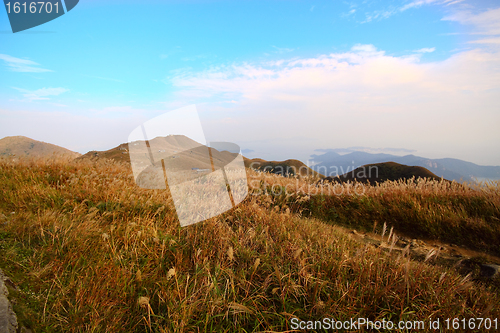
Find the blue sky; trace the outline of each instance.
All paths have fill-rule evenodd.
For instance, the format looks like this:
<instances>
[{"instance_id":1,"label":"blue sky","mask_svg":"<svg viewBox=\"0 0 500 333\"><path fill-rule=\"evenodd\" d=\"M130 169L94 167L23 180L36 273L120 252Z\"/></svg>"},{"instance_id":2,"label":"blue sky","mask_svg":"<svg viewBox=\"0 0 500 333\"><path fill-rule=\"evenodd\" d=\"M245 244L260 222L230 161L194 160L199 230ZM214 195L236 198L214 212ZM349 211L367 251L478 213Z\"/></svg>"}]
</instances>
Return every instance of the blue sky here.
<instances>
[{"instance_id":1,"label":"blue sky","mask_svg":"<svg viewBox=\"0 0 500 333\"><path fill-rule=\"evenodd\" d=\"M13 35L5 10L0 9L0 136L22 135L63 146L79 152L108 149L126 141L129 133L143 122L167 111L193 104L197 105L208 141L225 140L255 151L248 156L275 159L297 158L304 160L317 149L362 147L408 149L421 156L462 158L479 164L500 165L500 14L500 5L495 1L466 0L334 1L113 1L82 0L71 12L40 26Z\"/></svg>"}]
</instances>

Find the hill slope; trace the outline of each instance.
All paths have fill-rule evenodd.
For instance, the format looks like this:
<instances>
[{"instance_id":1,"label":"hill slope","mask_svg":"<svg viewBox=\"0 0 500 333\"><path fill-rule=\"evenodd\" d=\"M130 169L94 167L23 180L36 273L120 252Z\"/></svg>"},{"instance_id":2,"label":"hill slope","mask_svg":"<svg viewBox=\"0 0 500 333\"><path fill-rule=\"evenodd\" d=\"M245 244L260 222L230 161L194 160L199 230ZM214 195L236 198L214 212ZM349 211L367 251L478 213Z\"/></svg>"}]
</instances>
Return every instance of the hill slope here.
<instances>
[{"instance_id":1,"label":"hill slope","mask_svg":"<svg viewBox=\"0 0 500 333\"><path fill-rule=\"evenodd\" d=\"M0 156L10 156L14 155L18 157L26 156L33 157L49 157L55 155L65 155L71 157L75 157L80 156L80 154L59 146L35 140L22 136L11 136L0 139Z\"/></svg>"},{"instance_id":2,"label":"hill slope","mask_svg":"<svg viewBox=\"0 0 500 333\"><path fill-rule=\"evenodd\" d=\"M211 168L210 158L204 146L197 142L185 136L179 135L172 135L165 137L158 137L149 141L151 149L157 159L161 159L162 154L171 165L179 168L183 167L188 169L192 168L207 169ZM310 176L318 178L324 177L310 168L300 161L292 159L284 161L268 161L261 159L250 159L244 158L245 167L287 176L298 174L301 176ZM79 157L78 159L97 159L104 158L127 163L130 163L130 154L136 154L141 158L148 153L147 149L141 148L145 146L139 141L128 144L125 143L106 151L91 151ZM211 148L212 155L215 166L221 166L226 164L235 158L236 154L225 150Z\"/></svg>"},{"instance_id":3,"label":"hill slope","mask_svg":"<svg viewBox=\"0 0 500 333\"><path fill-rule=\"evenodd\" d=\"M365 183L369 182L372 183L378 182L380 183L388 180L393 181L404 179L411 179L412 177L419 178L428 178L434 180L438 180L442 179L425 168L418 166L408 166L393 162L387 162L385 163L379 163L366 165L344 174L337 177L326 177L324 181L352 182L355 181Z\"/></svg>"},{"instance_id":4,"label":"hill slope","mask_svg":"<svg viewBox=\"0 0 500 333\"><path fill-rule=\"evenodd\" d=\"M128 152L128 144L125 143L118 146L105 151L90 151L84 154L77 158L77 160L94 159L98 159L102 158L114 160L116 161L130 163L130 158Z\"/></svg>"},{"instance_id":5,"label":"hill slope","mask_svg":"<svg viewBox=\"0 0 500 333\"><path fill-rule=\"evenodd\" d=\"M129 143L124 143L111 149L104 151L91 151L79 157L78 159L109 159L121 162L130 163L130 155L134 156L134 160L139 162L143 160L148 164L150 154L154 155L154 161L157 162L164 159L168 167L176 169L189 169L193 168L202 169L211 169L211 159L205 146L183 135L171 135L164 137L158 137L148 142L150 149L147 148L144 141L137 141ZM210 150L215 167L218 168L231 162L238 154L227 151L220 151L211 147Z\"/></svg>"},{"instance_id":6,"label":"hill slope","mask_svg":"<svg viewBox=\"0 0 500 333\"><path fill-rule=\"evenodd\" d=\"M322 178L325 177L307 166L302 162L298 160L293 159L289 159L285 161L267 161L259 158L251 159L244 158L246 167L261 171L264 171L284 176L293 176L298 175L302 177L307 176L311 176L315 178Z\"/></svg>"},{"instance_id":7,"label":"hill slope","mask_svg":"<svg viewBox=\"0 0 500 333\"><path fill-rule=\"evenodd\" d=\"M6 284L20 324L36 332L200 332L264 332L304 331L292 328L292 319L321 321L325 318L369 318L397 323L440 318L443 327L446 318L500 318L500 294L495 280L482 283L480 269L461 272L454 265L462 256L449 263L435 254L462 255L462 244L500 254L500 204L498 187L483 191L472 191L460 186L441 183L418 187L398 184L380 187L367 186L365 195L310 195L292 191L307 182L249 170L251 195L232 210L201 223L180 229L174 205L167 191L149 190L137 187L127 165L84 161L53 163L32 163L0 159L0 251L0 267L10 279ZM457 245L422 243L402 236L403 231ZM289 195L261 191L261 183L287 189ZM349 231L336 224L351 226Z\"/></svg>"}]
</instances>

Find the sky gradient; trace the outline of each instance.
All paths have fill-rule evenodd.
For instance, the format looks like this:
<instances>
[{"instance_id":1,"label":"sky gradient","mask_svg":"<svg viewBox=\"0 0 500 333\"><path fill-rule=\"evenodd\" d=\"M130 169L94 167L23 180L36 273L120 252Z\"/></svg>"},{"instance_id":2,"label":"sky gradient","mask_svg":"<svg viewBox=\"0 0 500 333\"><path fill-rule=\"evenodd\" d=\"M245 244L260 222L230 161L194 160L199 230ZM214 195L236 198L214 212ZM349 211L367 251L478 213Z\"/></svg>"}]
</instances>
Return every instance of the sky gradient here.
<instances>
[{"instance_id":1,"label":"sky gradient","mask_svg":"<svg viewBox=\"0 0 500 333\"><path fill-rule=\"evenodd\" d=\"M13 35L5 10L0 8L0 137L22 135L84 153L90 150L106 150L126 141L129 133L140 124L165 112L193 104L198 108L207 141L231 141L250 151L247 156L275 160L294 158L305 160L318 149L335 149L359 146L375 152L388 148L402 148L400 155L409 153L430 158L453 157L484 165L500 165L500 4L496 1L469 0L331 1L226 1L194 0L186 1L82 0L71 12L40 26Z\"/></svg>"}]
</instances>

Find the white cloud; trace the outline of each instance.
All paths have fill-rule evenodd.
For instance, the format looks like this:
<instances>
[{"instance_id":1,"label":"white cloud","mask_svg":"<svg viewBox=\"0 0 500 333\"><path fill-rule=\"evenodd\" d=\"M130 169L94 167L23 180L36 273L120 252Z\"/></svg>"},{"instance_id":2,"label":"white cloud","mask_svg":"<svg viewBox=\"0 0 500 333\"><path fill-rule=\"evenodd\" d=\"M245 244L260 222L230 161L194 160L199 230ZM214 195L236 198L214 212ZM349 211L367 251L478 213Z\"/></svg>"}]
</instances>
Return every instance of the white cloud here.
<instances>
[{"instance_id":1,"label":"white cloud","mask_svg":"<svg viewBox=\"0 0 500 333\"><path fill-rule=\"evenodd\" d=\"M455 21L465 25L470 25L474 29L473 34L484 35L500 35L500 7L495 9L490 9L477 14L469 11L461 11L457 12L452 15L447 16L442 20Z\"/></svg>"},{"instance_id":2,"label":"white cloud","mask_svg":"<svg viewBox=\"0 0 500 333\"><path fill-rule=\"evenodd\" d=\"M0 54L0 59L4 61L6 65L11 71L18 72L32 72L36 73L43 72L50 72L51 70L46 69L39 67L35 67L40 65L35 62L30 60L13 57L9 55L4 54Z\"/></svg>"},{"instance_id":3,"label":"white cloud","mask_svg":"<svg viewBox=\"0 0 500 333\"><path fill-rule=\"evenodd\" d=\"M355 14L356 10L357 9L352 9L348 11L349 12L343 13L340 15L345 18Z\"/></svg>"},{"instance_id":4,"label":"white cloud","mask_svg":"<svg viewBox=\"0 0 500 333\"><path fill-rule=\"evenodd\" d=\"M378 10L373 12L369 12L365 13L365 20L360 23L368 23L374 20L382 19L386 19L393 15L397 14L399 11L398 9L394 7L390 7L390 8L382 10Z\"/></svg>"},{"instance_id":5,"label":"white cloud","mask_svg":"<svg viewBox=\"0 0 500 333\"><path fill-rule=\"evenodd\" d=\"M256 150L267 151L278 144L268 144L279 139L285 140L283 147L291 146L290 151L282 150L283 158L296 157L304 147L304 142L293 139L295 132L309 138L308 148L325 147L325 142L332 146L362 146L369 142L372 146L387 147L396 143L407 148L416 149L431 157L449 156L471 160L479 154L477 147L481 146L483 151L499 151L500 133L495 128L500 121L498 94L500 90L500 54L479 49L460 52L443 61L430 63L420 63L419 55L391 56L371 45L355 45L348 52L327 54L311 58L282 59L274 62L234 64L214 68L201 72L185 71L171 77L171 83L178 88L177 100L184 100L185 104L210 102L206 107L221 120L230 117L234 122L231 126L216 120L209 120L206 129L207 138L229 139ZM482 162L500 164L500 158L489 155ZM267 144L251 143L256 134Z\"/></svg>"},{"instance_id":6,"label":"white cloud","mask_svg":"<svg viewBox=\"0 0 500 333\"><path fill-rule=\"evenodd\" d=\"M466 0L415 0L409 2L404 5L400 6L391 5L385 8L365 13L365 19L362 23L367 23L376 20L386 19L392 16L406 11L410 9L418 8L427 5L436 5L449 6L458 4L463 2Z\"/></svg>"},{"instance_id":7,"label":"white cloud","mask_svg":"<svg viewBox=\"0 0 500 333\"><path fill-rule=\"evenodd\" d=\"M437 49L434 47L430 48L424 48L417 50L416 50L413 52L420 53L431 53L435 51Z\"/></svg>"},{"instance_id":8,"label":"white cloud","mask_svg":"<svg viewBox=\"0 0 500 333\"><path fill-rule=\"evenodd\" d=\"M15 89L23 93L24 98L29 101L40 100L47 100L51 99L47 96L57 96L65 92L69 91L69 89L63 88L44 88L32 91L15 87L12 88Z\"/></svg>"},{"instance_id":9,"label":"white cloud","mask_svg":"<svg viewBox=\"0 0 500 333\"><path fill-rule=\"evenodd\" d=\"M469 43L474 44L500 44L500 37L496 37L494 38L485 38L477 40L471 41L469 41Z\"/></svg>"},{"instance_id":10,"label":"white cloud","mask_svg":"<svg viewBox=\"0 0 500 333\"><path fill-rule=\"evenodd\" d=\"M468 25L472 30L467 34L476 39L469 41L470 44L481 44L485 47L496 48L500 47L500 8L496 8L477 13L473 13L470 11L458 11L452 15L446 16L443 20L459 22L464 25Z\"/></svg>"},{"instance_id":11,"label":"white cloud","mask_svg":"<svg viewBox=\"0 0 500 333\"><path fill-rule=\"evenodd\" d=\"M417 0L409 3L399 8L399 11L402 12L412 8L416 8L420 7L424 5L435 4L445 4L453 2L458 2L455 0Z\"/></svg>"}]
</instances>

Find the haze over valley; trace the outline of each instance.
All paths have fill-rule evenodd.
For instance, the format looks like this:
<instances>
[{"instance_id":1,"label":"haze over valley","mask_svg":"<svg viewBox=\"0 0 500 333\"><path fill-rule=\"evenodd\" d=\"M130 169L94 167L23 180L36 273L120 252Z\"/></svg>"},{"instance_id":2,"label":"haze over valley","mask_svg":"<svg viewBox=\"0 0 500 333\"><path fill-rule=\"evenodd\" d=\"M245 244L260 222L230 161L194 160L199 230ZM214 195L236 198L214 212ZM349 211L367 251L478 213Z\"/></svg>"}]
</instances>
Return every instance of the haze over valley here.
<instances>
[{"instance_id":1,"label":"haze over valley","mask_svg":"<svg viewBox=\"0 0 500 333\"><path fill-rule=\"evenodd\" d=\"M429 159L412 155L400 156L380 153L373 154L362 151L355 151L351 148L351 152L342 155L331 149L320 155L312 155L312 159L305 162L292 158L286 161L268 161L257 158L251 159L245 158L245 167L252 167L264 171L288 174L288 168L314 176L321 176L335 177L347 174L362 166L379 163L394 162L408 166L418 166L426 169L434 176L448 180L463 181L475 181L496 180L500 179L500 166L482 166L469 162L451 158ZM141 152L134 152L134 143L124 143L104 151L90 151L83 155L48 143L41 142L21 136L0 139L0 156L9 157L48 157L56 155L62 155L80 159L105 158L130 163L130 149L135 153L147 156L147 151ZM156 138L149 143L153 151L158 151L158 156L164 155L173 161L182 154L187 154L186 158L176 159L185 164L184 168L211 169L210 155L204 150L200 150L203 145L185 136L179 135L171 135ZM234 153L223 152L212 148L215 165L220 166L228 163L234 157ZM335 149L344 151L346 149Z\"/></svg>"}]
</instances>

